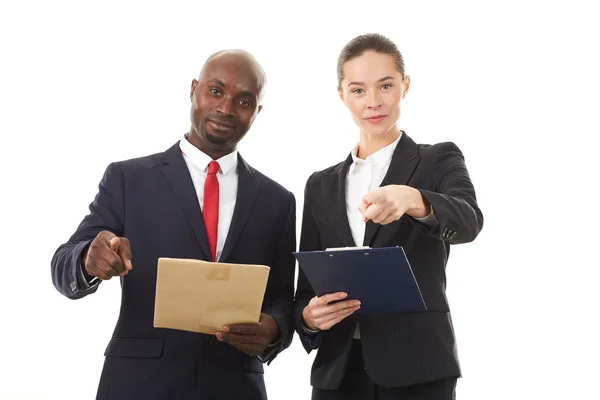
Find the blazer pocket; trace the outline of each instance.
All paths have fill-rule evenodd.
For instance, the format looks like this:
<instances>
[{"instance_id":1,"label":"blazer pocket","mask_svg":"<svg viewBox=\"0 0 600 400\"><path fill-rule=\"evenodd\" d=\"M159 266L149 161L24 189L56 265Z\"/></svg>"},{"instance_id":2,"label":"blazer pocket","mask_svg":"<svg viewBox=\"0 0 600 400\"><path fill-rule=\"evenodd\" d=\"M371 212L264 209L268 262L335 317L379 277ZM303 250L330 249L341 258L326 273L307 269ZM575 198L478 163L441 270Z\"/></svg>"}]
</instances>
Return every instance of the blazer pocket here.
<instances>
[{"instance_id":1,"label":"blazer pocket","mask_svg":"<svg viewBox=\"0 0 600 400\"><path fill-rule=\"evenodd\" d=\"M113 337L110 341L104 354L106 357L127 358L160 358L162 355L164 343L164 339L162 338L125 337Z\"/></svg>"},{"instance_id":2,"label":"blazer pocket","mask_svg":"<svg viewBox=\"0 0 600 400\"><path fill-rule=\"evenodd\" d=\"M250 372L260 373L264 373L264 370L262 362L256 357L251 357L247 355L244 354L242 357L242 366L245 371Z\"/></svg>"}]
</instances>

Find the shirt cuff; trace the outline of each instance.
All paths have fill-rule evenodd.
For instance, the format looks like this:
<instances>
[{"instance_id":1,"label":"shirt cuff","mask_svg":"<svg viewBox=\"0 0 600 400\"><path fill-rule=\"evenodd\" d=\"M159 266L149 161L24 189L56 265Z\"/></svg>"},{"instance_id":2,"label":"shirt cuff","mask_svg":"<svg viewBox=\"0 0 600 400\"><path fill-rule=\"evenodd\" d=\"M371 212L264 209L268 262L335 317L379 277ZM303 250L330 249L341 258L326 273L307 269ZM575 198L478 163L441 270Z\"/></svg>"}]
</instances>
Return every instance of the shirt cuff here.
<instances>
[{"instance_id":1,"label":"shirt cuff","mask_svg":"<svg viewBox=\"0 0 600 400\"><path fill-rule=\"evenodd\" d=\"M415 218L415 220L422 224L430 227L438 223L437 219L434 213L433 207L431 207L431 211L430 211L429 215L426 216L421 218Z\"/></svg>"},{"instance_id":2,"label":"shirt cuff","mask_svg":"<svg viewBox=\"0 0 600 400\"><path fill-rule=\"evenodd\" d=\"M313 330L307 327L306 326L303 320L301 322L301 327L304 332L308 334L316 334L320 332L320 330Z\"/></svg>"},{"instance_id":3,"label":"shirt cuff","mask_svg":"<svg viewBox=\"0 0 600 400\"><path fill-rule=\"evenodd\" d=\"M281 338L279 338L276 342L269 344L265 349L262 354L258 355L257 357L261 362L266 363L270 362L272 359L273 354L276 353L279 347L281 342Z\"/></svg>"},{"instance_id":4,"label":"shirt cuff","mask_svg":"<svg viewBox=\"0 0 600 400\"><path fill-rule=\"evenodd\" d=\"M313 330L305 326L303 319L301 322L301 327L303 334L299 336L303 341L309 345L313 349L317 349L319 345L322 331L320 330Z\"/></svg>"},{"instance_id":5,"label":"shirt cuff","mask_svg":"<svg viewBox=\"0 0 600 400\"><path fill-rule=\"evenodd\" d=\"M88 281L84 272L85 266L82 257L79 257L79 264L77 269L76 267L76 275L78 283L80 288L86 290L100 283L98 277L93 277Z\"/></svg>"}]
</instances>

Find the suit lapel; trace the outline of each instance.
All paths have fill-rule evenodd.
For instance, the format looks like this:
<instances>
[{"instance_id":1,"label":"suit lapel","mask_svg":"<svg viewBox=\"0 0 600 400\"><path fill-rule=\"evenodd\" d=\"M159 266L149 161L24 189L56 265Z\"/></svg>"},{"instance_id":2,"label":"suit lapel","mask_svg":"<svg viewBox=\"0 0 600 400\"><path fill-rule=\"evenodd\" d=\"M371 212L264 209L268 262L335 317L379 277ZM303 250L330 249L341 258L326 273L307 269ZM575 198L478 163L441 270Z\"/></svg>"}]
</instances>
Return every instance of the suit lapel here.
<instances>
[{"instance_id":1,"label":"suit lapel","mask_svg":"<svg viewBox=\"0 0 600 400\"><path fill-rule=\"evenodd\" d=\"M403 132L400 140L395 150L388 170L380 186L381 187L392 184L399 185L406 185L412 176L419 160L416 143L407 135ZM374 238L382 225L368 221L366 225L364 241L363 246L372 246Z\"/></svg>"},{"instance_id":2,"label":"suit lapel","mask_svg":"<svg viewBox=\"0 0 600 400\"><path fill-rule=\"evenodd\" d=\"M330 226L333 227L339 236L344 246L351 247L356 246L352 234L347 215L346 198L346 180L348 171L352 163L352 158L350 154L347 159L336 167L332 171L322 175L322 192L325 198L329 199L329 204L325 205L330 223ZM333 196L327 196L333 192Z\"/></svg>"},{"instance_id":3,"label":"suit lapel","mask_svg":"<svg viewBox=\"0 0 600 400\"><path fill-rule=\"evenodd\" d=\"M259 179L248 165L238 153L238 191L233 216L226 240L220 258L220 262L225 262L230 255L242 232L253 209L258 194L260 190L261 183Z\"/></svg>"},{"instance_id":4,"label":"suit lapel","mask_svg":"<svg viewBox=\"0 0 600 400\"><path fill-rule=\"evenodd\" d=\"M201 209L195 189L187 166L180 151L179 142L165 152L164 165L161 171L174 192L189 221L202 250L207 260L211 260L211 255L210 251Z\"/></svg>"}]
</instances>

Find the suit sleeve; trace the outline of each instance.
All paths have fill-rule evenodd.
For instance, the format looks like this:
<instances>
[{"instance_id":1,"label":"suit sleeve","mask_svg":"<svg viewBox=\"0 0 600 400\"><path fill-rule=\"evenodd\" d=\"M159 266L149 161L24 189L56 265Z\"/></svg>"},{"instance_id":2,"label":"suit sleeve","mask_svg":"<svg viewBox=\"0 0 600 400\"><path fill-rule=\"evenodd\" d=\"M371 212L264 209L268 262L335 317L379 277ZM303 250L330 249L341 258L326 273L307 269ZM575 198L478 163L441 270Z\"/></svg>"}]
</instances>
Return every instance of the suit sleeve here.
<instances>
[{"instance_id":1,"label":"suit sleeve","mask_svg":"<svg viewBox=\"0 0 600 400\"><path fill-rule=\"evenodd\" d=\"M270 271L270 275L263 305L263 313L268 314L274 318L279 328L280 334L278 344L267 349L265 353L259 358L264 362L271 363L278 353L290 346L294 334L293 313L294 280L295 270L295 258L293 254L296 249L296 204L294 195L290 193L289 209L279 244L277 254Z\"/></svg>"},{"instance_id":2,"label":"suit sleeve","mask_svg":"<svg viewBox=\"0 0 600 400\"><path fill-rule=\"evenodd\" d=\"M60 246L56 251L51 261L51 269L52 281L56 289L65 296L71 299L79 299L97 291L100 280L89 285L83 272L82 256L98 233L104 230L108 230L118 236L123 236L124 206L123 179L121 169L116 163L112 163L106 169L95 198L89 207L89 213L84 218L68 241Z\"/></svg>"},{"instance_id":3,"label":"suit sleeve","mask_svg":"<svg viewBox=\"0 0 600 400\"><path fill-rule=\"evenodd\" d=\"M457 244L471 242L476 238L483 226L483 215L477 204L475 190L470 179L464 160L464 156L460 150L453 142L438 144L436 152L432 155L433 169L438 187L435 191L425 190L420 190L423 197L432 207L435 217L436 223L430 224L417 224L424 233L438 238L451 244Z\"/></svg>"},{"instance_id":4,"label":"suit sleeve","mask_svg":"<svg viewBox=\"0 0 600 400\"><path fill-rule=\"evenodd\" d=\"M301 268L299 268L297 286L294 307L294 312L295 328L301 340L303 346L308 353L317 348L320 340L320 333L310 333L303 329L302 314L303 310L308 304L312 298L316 295L313 289ZM299 249L301 251L317 251L322 249L319 233L311 207L310 191L311 181L314 177L314 173L308 180L305 188L302 220Z\"/></svg>"}]
</instances>

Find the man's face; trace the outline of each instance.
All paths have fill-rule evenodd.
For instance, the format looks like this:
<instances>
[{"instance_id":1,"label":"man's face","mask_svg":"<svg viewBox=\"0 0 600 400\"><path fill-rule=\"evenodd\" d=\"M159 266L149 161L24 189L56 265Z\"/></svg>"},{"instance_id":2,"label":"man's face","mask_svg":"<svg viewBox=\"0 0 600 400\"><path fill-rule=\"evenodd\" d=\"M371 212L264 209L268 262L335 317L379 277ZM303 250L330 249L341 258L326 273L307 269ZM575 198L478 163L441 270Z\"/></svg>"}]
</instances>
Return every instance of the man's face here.
<instances>
[{"instance_id":1,"label":"man's face","mask_svg":"<svg viewBox=\"0 0 600 400\"><path fill-rule=\"evenodd\" d=\"M223 55L207 62L198 81L193 80L190 94L192 105L191 110L192 134L197 136L203 147L225 153L232 152L250 128L256 116L262 107L258 104L263 84L260 73L252 63L245 58L238 55Z\"/></svg>"}]
</instances>

